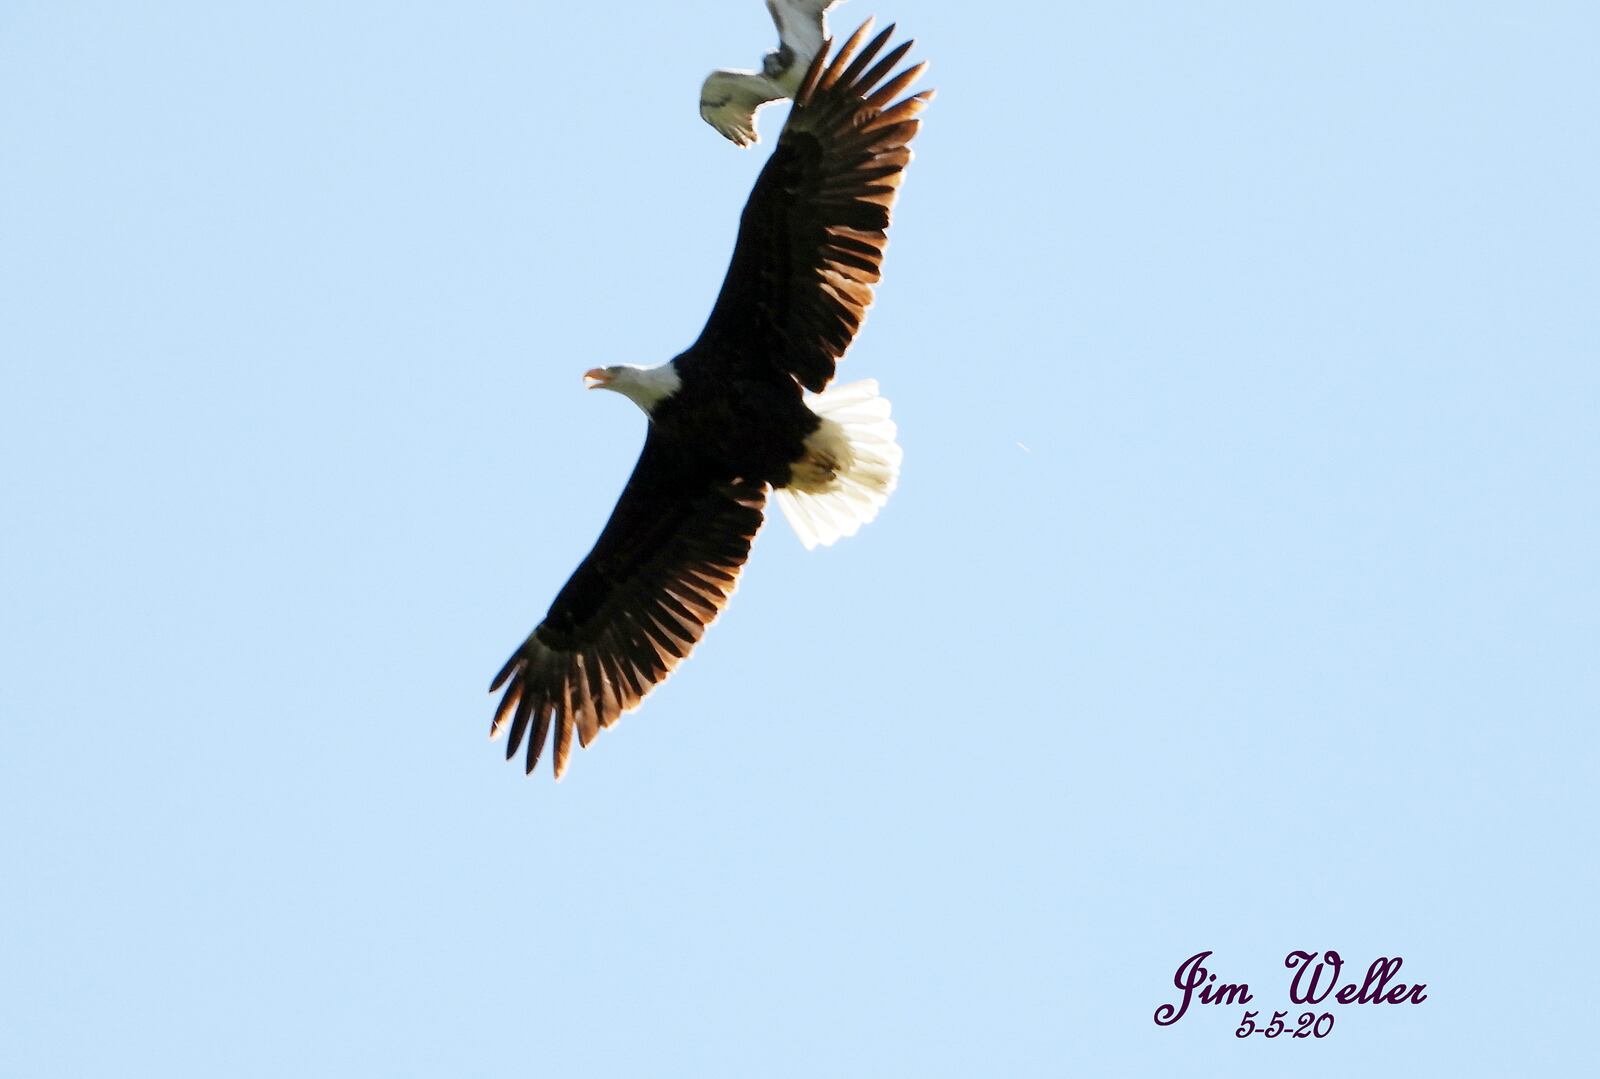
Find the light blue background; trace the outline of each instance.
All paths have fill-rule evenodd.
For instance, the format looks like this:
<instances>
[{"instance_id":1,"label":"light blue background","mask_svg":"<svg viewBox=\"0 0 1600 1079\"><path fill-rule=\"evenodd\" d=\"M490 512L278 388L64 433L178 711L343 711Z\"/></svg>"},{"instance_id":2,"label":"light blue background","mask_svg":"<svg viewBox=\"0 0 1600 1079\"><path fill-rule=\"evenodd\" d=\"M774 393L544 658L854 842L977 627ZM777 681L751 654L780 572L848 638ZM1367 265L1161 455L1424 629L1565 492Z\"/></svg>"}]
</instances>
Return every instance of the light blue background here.
<instances>
[{"instance_id":1,"label":"light blue background","mask_svg":"<svg viewBox=\"0 0 1600 1079\"><path fill-rule=\"evenodd\" d=\"M484 687L591 543L635 458L644 423L628 401L581 390L587 366L665 360L695 337L721 280L741 204L783 118L771 110L755 153L726 145L695 114L697 84L712 66L754 64L772 36L757 0L618 5L4 2L0 7L0 713L0 1074L45 1075L1131 1075L1574 1074L1593 1060L1600 407L1600 17L1591 3L848 3L837 28L874 13L914 31L938 90L899 208L880 300L843 373L881 379L908 454L902 486L878 522L838 547L809 554L774 519L729 612L670 685L581 754L561 785L501 763ZM1286 951L1333 947L1357 966L1396 953L1430 997L1421 1007L1342 1008L1326 1041L1235 1041L1240 1006L1155 1027L1177 963L1204 948L1267 1009L1287 1006Z\"/></svg>"}]
</instances>

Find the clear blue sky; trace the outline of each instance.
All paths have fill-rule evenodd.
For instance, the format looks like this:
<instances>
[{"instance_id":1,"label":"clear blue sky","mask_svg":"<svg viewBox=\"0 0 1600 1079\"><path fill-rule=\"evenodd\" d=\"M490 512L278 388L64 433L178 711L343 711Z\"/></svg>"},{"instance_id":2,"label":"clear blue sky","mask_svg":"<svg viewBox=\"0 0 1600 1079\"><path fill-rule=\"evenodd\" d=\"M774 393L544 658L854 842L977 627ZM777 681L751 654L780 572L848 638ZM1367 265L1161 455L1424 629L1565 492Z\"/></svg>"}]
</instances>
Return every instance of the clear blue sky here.
<instances>
[{"instance_id":1,"label":"clear blue sky","mask_svg":"<svg viewBox=\"0 0 1600 1079\"><path fill-rule=\"evenodd\" d=\"M908 453L901 490L859 537L811 554L773 519L729 612L673 681L552 781L501 763L485 685L590 545L636 457L644 422L627 400L581 389L588 366L666 360L696 335L722 276L740 207L783 117L769 111L755 153L724 144L696 115L698 81L714 66L754 64L772 36L758 0L619 5L8 2L0 6L0 1071L8 1076L558 1075L1573 1074L1592 1058L1600 545L1600 84L1592 3L847 3L838 24L876 13L914 32L938 90L899 208L880 301L842 371L882 381ZM1325 1041L1236 1041L1240 1006L1153 1025L1179 961L1204 948L1271 1009L1286 1007L1286 952L1335 947L1355 965L1398 953L1430 999L1416 1008L1341 1007Z\"/></svg>"}]
</instances>

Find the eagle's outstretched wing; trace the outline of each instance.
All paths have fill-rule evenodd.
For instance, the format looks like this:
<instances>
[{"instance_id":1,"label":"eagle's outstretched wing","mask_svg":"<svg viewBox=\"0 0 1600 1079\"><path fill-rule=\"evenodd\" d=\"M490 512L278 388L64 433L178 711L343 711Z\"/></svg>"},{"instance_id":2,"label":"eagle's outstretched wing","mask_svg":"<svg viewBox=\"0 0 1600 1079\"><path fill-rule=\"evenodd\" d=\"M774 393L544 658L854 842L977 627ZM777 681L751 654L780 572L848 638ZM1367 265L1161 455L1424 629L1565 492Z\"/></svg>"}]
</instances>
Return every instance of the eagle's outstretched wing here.
<instances>
[{"instance_id":1,"label":"eagle's outstretched wing","mask_svg":"<svg viewBox=\"0 0 1600 1079\"><path fill-rule=\"evenodd\" d=\"M799 90L777 146L757 180L745 207L727 276L700 338L677 362L681 370L768 364L815 393L822 391L861 324L880 276L892 206L912 154L909 145L921 126L917 118L933 91L898 98L926 67L922 63L890 76L913 42L906 41L884 53L893 25L862 47L870 19L831 57L819 54Z\"/></svg>"},{"instance_id":2,"label":"eagle's outstretched wing","mask_svg":"<svg viewBox=\"0 0 1600 1079\"><path fill-rule=\"evenodd\" d=\"M509 729L507 758L514 756L527 736L526 771L534 770L550 732L554 730L553 769L558 779L567 767L574 730L582 746L633 708L685 657L725 606L763 518L765 487L760 483L715 479L652 428L634 472L594 547L556 597L545 618L492 681L491 692L506 688L489 733L493 738Z\"/></svg>"}]
</instances>

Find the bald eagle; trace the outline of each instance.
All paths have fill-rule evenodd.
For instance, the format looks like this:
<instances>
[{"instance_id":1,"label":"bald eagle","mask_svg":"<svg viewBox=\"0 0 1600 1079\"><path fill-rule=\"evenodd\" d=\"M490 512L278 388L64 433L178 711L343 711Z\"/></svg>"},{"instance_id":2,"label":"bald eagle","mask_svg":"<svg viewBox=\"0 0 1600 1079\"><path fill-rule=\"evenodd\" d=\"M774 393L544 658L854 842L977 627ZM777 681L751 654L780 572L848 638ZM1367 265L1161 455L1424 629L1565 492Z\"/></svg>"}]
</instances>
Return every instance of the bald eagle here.
<instances>
[{"instance_id":1,"label":"bald eagle","mask_svg":"<svg viewBox=\"0 0 1600 1079\"><path fill-rule=\"evenodd\" d=\"M716 70L705 80L701 92L700 109L702 117L720 133L739 146L748 146L760 140L755 128L755 114L765 103L793 97L827 37L825 15L839 0L766 0L768 9L780 35L779 49L764 55L761 71Z\"/></svg>"},{"instance_id":2,"label":"bald eagle","mask_svg":"<svg viewBox=\"0 0 1600 1079\"><path fill-rule=\"evenodd\" d=\"M901 457L887 403L871 381L828 387L870 304L882 261L890 213L930 91L901 96L923 71L922 63L890 76L912 42L885 51L893 25L863 46L870 19L829 59L826 43L806 72L785 127L744 208L729 271L699 340L666 364L657 367L611 366L587 371L587 385L624 394L648 414L648 433L637 465L598 541L552 602L548 614L494 678L490 693L505 689L491 726L491 738L508 731L507 760L526 742L526 771L531 773L553 731L552 769L558 779L567 767L575 735L584 747L666 678L726 605L760 526L769 490L808 548L852 533L875 516L896 484Z\"/></svg>"}]
</instances>

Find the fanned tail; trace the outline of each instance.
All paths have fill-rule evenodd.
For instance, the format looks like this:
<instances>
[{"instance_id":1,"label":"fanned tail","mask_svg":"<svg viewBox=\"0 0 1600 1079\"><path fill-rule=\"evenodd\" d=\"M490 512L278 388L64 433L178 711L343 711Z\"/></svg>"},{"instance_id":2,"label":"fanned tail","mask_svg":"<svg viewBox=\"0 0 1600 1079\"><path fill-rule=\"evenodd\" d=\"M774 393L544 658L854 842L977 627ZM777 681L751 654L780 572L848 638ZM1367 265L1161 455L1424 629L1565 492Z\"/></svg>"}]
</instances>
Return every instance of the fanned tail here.
<instances>
[{"instance_id":1,"label":"fanned tail","mask_svg":"<svg viewBox=\"0 0 1600 1079\"><path fill-rule=\"evenodd\" d=\"M805 547L812 549L854 534L865 524L874 519L897 484L903 453L895 440L897 432L889 401L879 395L875 379L832 386L807 402L823 423L806 441L806 456L794 466L791 482L775 491L775 501Z\"/></svg>"}]
</instances>

